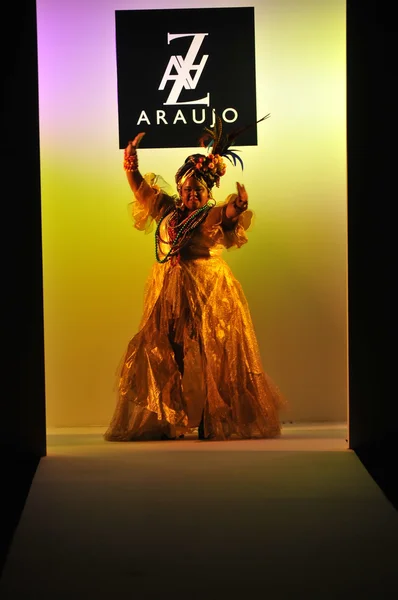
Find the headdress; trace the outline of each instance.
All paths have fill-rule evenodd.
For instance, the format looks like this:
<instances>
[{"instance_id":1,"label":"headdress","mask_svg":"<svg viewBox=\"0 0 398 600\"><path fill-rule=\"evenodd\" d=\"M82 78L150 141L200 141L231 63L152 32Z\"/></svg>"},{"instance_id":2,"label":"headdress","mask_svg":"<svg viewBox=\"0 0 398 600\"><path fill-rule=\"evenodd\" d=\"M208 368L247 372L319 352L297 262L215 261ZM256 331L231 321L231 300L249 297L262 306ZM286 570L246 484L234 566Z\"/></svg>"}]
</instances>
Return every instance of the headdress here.
<instances>
[{"instance_id":1,"label":"headdress","mask_svg":"<svg viewBox=\"0 0 398 600\"><path fill-rule=\"evenodd\" d=\"M253 126L269 117L271 115L268 114L254 123L240 128L233 131L228 134L224 134L222 118L215 114L215 121L213 129L206 127L202 135L199 139L199 145L203 148L207 149L208 154L194 154L187 157L184 163L178 170L176 174L175 179L178 188L181 187L186 179L193 176L202 183L210 190L215 186L219 188L220 182L220 178L226 173L226 165L223 158L227 158L235 167L238 162L243 170L243 161L238 155L239 150L232 151L230 147L235 141L238 136Z\"/></svg>"}]
</instances>

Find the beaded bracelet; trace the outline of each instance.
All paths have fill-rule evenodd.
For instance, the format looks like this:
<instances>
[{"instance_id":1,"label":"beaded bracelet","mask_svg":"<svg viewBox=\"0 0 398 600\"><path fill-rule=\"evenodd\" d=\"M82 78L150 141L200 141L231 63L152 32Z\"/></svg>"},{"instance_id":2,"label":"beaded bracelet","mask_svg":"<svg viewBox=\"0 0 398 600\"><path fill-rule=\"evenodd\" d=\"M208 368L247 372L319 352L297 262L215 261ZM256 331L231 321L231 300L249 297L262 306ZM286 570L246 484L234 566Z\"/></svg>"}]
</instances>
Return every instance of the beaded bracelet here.
<instances>
[{"instance_id":1,"label":"beaded bracelet","mask_svg":"<svg viewBox=\"0 0 398 600\"><path fill-rule=\"evenodd\" d=\"M138 170L138 159L137 154L136 152L128 157L127 152L125 149L124 155L124 159L123 166L125 171L128 172L133 172Z\"/></svg>"}]
</instances>

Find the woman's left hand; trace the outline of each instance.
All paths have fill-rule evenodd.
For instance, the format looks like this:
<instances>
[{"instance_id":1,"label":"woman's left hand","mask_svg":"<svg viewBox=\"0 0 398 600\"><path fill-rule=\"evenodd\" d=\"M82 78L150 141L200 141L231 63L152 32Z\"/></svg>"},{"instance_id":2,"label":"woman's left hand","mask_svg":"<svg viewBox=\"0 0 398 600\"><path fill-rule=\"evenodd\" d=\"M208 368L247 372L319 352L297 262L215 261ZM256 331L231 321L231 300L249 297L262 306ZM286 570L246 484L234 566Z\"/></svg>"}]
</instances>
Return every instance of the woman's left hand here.
<instances>
[{"instance_id":1,"label":"woman's left hand","mask_svg":"<svg viewBox=\"0 0 398 600\"><path fill-rule=\"evenodd\" d=\"M238 211L238 212L242 212L246 210L248 206L248 195L245 189L244 185L238 182L236 183L237 187L237 190L238 196L235 202L236 207Z\"/></svg>"},{"instance_id":2,"label":"woman's left hand","mask_svg":"<svg viewBox=\"0 0 398 600\"><path fill-rule=\"evenodd\" d=\"M135 136L134 140L130 140L125 150L126 157L127 156L131 156L135 154L140 143L145 134L145 132L141 132Z\"/></svg>"},{"instance_id":3,"label":"woman's left hand","mask_svg":"<svg viewBox=\"0 0 398 600\"><path fill-rule=\"evenodd\" d=\"M237 196L228 203L222 211L223 219L223 224L227 229L233 227L238 220L240 214L244 212L248 207L248 195L245 189L244 185L237 182Z\"/></svg>"}]
</instances>

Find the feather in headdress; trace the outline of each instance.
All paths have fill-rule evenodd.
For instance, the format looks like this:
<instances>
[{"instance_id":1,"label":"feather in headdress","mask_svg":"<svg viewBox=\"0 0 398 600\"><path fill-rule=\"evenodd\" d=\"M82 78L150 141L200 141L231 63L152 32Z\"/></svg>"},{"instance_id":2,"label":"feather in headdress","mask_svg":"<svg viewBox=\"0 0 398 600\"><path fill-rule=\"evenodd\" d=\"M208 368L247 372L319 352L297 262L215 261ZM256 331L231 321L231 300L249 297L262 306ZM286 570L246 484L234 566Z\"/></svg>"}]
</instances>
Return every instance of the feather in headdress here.
<instances>
[{"instance_id":1,"label":"feather in headdress","mask_svg":"<svg viewBox=\"0 0 398 600\"><path fill-rule=\"evenodd\" d=\"M199 139L199 143L201 147L205 147L213 153L226 157L235 167L238 161L243 169L243 160L235 153L240 151L239 150L231 151L229 148L235 141L237 137L258 123L270 117L270 113L250 125L244 126L229 133L224 135L222 120L216 113L215 118L214 128L205 127L202 135Z\"/></svg>"}]
</instances>

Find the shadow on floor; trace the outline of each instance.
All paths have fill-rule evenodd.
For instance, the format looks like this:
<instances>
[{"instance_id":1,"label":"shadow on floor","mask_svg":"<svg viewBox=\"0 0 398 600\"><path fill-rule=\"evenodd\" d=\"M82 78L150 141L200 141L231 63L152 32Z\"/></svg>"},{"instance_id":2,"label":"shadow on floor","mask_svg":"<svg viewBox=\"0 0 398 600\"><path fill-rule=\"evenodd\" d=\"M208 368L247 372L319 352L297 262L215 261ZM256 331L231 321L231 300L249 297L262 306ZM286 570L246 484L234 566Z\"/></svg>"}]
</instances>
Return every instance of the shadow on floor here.
<instances>
[{"instance_id":1,"label":"shadow on floor","mask_svg":"<svg viewBox=\"0 0 398 600\"><path fill-rule=\"evenodd\" d=\"M398 436L392 436L387 439L379 442L361 446L355 449L355 453L369 474L382 491L386 497L398 512L398 468L397 470L398 455L397 450Z\"/></svg>"},{"instance_id":2,"label":"shadow on floor","mask_svg":"<svg viewBox=\"0 0 398 600\"><path fill-rule=\"evenodd\" d=\"M40 457L28 455L20 455L6 456L2 455L2 507L0 513L0 577L3 570L13 536L20 519L33 479L40 461Z\"/></svg>"}]
</instances>

